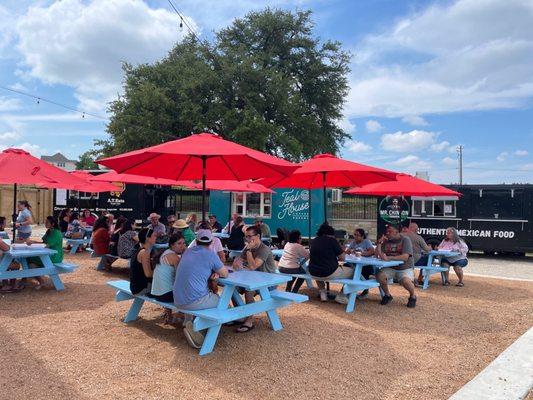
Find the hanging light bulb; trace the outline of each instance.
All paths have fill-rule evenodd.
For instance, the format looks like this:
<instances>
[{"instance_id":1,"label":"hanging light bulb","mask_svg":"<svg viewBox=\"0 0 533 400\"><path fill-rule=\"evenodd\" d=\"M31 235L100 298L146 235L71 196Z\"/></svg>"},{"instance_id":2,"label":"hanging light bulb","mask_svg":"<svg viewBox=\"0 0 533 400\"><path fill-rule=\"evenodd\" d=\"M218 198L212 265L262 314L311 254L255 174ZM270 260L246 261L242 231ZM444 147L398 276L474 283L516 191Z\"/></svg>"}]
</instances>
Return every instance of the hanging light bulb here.
<instances>
[{"instance_id":1,"label":"hanging light bulb","mask_svg":"<svg viewBox=\"0 0 533 400\"><path fill-rule=\"evenodd\" d=\"M85 112L83 112L82 115L82 119L86 118L85 117Z\"/></svg>"},{"instance_id":2,"label":"hanging light bulb","mask_svg":"<svg viewBox=\"0 0 533 400\"><path fill-rule=\"evenodd\" d=\"M37 102L35 103L40 104L40 98L37 98Z\"/></svg>"},{"instance_id":3,"label":"hanging light bulb","mask_svg":"<svg viewBox=\"0 0 533 400\"><path fill-rule=\"evenodd\" d=\"M180 22L179 27L182 28L183 28L183 19L184 18L180 17Z\"/></svg>"}]
</instances>

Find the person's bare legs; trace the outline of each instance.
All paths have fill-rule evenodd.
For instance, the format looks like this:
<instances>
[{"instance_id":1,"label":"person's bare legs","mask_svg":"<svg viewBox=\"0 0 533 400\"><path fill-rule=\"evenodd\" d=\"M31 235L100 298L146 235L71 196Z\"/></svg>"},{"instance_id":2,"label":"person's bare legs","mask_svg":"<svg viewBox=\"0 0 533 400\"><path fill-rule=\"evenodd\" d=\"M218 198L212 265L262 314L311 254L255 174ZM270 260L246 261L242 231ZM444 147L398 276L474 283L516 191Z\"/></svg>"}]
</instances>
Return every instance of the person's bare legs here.
<instances>
[{"instance_id":1,"label":"person's bare legs","mask_svg":"<svg viewBox=\"0 0 533 400\"><path fill-rule=\"evenodd\" d=\"M388 286L388 277L386 273L380 270L376 275L376 279L380 285L383 291L386 296L390 296L390 292Z\"/></svg>"},{"instance_id":2,"label":"person's bare legs","mask_svg":"<svg viewBox=\"0 0 533 400\"><path fill-rule=\"evenodd\" d=\"M251 329L253 326L253 316L248 316L245 320L240 326L238 329L239 332L243 326L249 329L247 329L247 330ZM246 304L249 304L254 302L255 292L256 291L246 291L244 295ZM245 331L247 331L246 330L242 330Z\"/></svg>"},{"instance_id":3,"label":"person's bare legs","mask_svg":"<svg viewBox=\"0 0 533 400\"><path fill-rule=\"evenodd\" d=\"M415 287L412 280L406 277L403 277L400 281L399 283L408 291L411 298L416 298L415 291Z\"/></svg>"},{"instance_id":4,"label":"person's bare legs","mask_svg":"<svg viewBox=\"0 0 533 400\"><path fill-rule=\"evenodd\" d=\"M457 266L453 266L454 270L458 278L458 284L462 284L463 282L463 271L462 267Z\"/></svg>"},{"instance_id":5,"label":"person's bare legs","mask_svg":"<svg viewBox=\"0 0 533 400\"><path fill-rule=\"evenodd\" d=\"M450 265L447 263L443 263L442 262L441 267L447 268L446 272L445 270L444 272L445 280L444 285L449 285L449 271Z\"/></svg>"}]
</instances>

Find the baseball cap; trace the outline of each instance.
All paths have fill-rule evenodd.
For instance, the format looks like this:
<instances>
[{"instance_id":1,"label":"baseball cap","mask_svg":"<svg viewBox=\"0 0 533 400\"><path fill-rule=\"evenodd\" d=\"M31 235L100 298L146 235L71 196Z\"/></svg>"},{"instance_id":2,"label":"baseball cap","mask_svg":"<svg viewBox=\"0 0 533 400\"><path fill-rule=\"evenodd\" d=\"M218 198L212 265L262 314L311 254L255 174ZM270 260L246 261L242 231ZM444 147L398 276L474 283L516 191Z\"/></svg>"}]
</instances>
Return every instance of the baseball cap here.
<instances>
[{"instance_id":1,"label":"baseball cap","mask_svg":"<svg viewBox=\"0 0 533 400\"><path fill-rule=\"evenodd\" d=\"M211 243L213 239L212 231L211 230L203 229L199 229L196 235L196 241L199 243Z\"/></svg>"}]
</instances>

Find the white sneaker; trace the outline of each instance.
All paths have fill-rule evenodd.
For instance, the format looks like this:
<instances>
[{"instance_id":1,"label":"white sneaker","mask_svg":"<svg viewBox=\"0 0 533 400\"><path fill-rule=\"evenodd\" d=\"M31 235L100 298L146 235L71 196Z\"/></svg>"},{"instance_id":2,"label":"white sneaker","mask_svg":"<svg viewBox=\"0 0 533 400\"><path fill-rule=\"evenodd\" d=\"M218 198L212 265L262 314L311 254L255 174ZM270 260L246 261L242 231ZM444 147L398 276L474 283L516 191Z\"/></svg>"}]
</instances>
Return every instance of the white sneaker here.
<instances>
[{"instance_id":1,"label":"white sneaker","mask_svg":"<svg viewBox=\"0 0 533 400\"><path fill-rule=\"evenodd\" d=\"M193 325L192 321L187 321L184 325L183 331L186 338L188 342L191 346L195 348L200 349L202 345L204 340L204 336L202 333L194 331L193 329Z\"/></svg>"},{"instance_id":2,"label":"white sneaker","mask_svg":"<svg viewBox=\"0 0 533 400\"><path fill-rule=\"evenodd\" d=\"M335 300L337 303L346 305L347 303L348 305L348 298L344 293L340 293L336 295Z\"/></svg>"},{"instance_id":3,"label":"white sneaker","mask_svg":"<svg viewBox=\"0 0 533 400\"><path fill-rule=\"evenodd\" d=\"M327 302L328 300L327 291L325 290L321 290L319 291L320 299L323 302Z\"/></svg>"}]
</instances>

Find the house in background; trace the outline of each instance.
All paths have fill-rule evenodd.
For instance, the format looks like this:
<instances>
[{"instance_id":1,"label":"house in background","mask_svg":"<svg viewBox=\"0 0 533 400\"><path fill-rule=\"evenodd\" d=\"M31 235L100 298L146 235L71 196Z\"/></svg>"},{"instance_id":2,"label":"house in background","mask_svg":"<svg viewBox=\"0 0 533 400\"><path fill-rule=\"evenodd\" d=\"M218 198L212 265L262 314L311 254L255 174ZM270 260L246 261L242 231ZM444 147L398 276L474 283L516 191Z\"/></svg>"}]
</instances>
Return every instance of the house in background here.
<instances>
[{"instance_id":1,"label":"house in background","mask_svg":"<svg viewBox=\"0 0 533 400\"><path fill-rule=\"evenodd\" d=\"M46 162L64 170L68 171L72 171L76 169L76 161L67 159L64 155L59 152L51 156L41 156L41 159Z\"/></svg>"}]
</instances>

